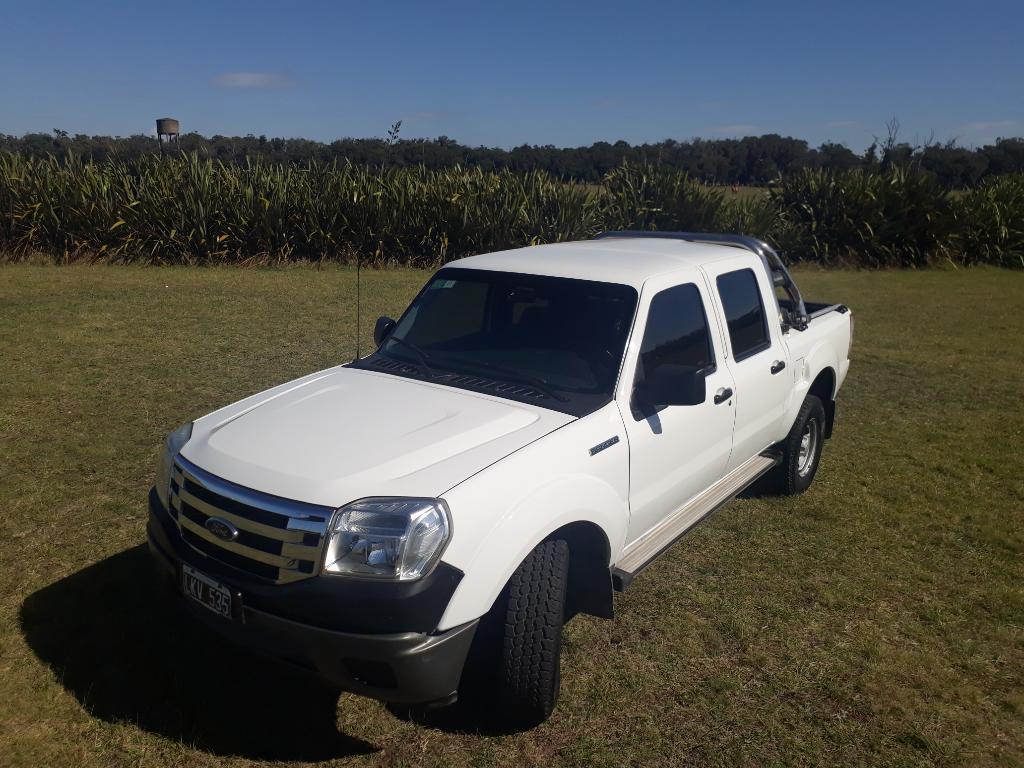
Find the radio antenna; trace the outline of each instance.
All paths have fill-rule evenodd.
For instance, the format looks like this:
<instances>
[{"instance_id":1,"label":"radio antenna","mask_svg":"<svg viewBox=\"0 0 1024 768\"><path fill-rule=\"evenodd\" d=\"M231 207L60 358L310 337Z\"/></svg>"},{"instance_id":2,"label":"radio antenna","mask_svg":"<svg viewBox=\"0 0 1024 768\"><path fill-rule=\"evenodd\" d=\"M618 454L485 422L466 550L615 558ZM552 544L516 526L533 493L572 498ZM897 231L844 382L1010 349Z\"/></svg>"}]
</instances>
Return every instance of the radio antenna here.
<instances>
[{"instance_id":1,"label":"radio antenna","mask_svg":"<svg viewBox=\"0 0 1024 768\"><path fill-rule=\"evenodd\" d=\"M361 257L361 250L357 249L356 254L357 272L356 301L356 323L355 356L352 362L358 362L360 355L360 339L361 329L360 325L361 303L360 299L361 287L360 273Z\"/></svg>"},{"instance_id":2,"label":"radio antenna","mask_svg":"<svg viewBox=\"0 0 1024 768\"><path fill-rule=\"evenodd\" d=\"M355 251L355 358L352 362L359 361L359 315L360 311L359 292L359 266L362 261L362 252L361 249ZM391 124L391 128L387 133L387 138L384 142L384 156L381 160L381 170L380 174L381 184L384 180L384 172L387 165L388 157L391 153L391 148L398 139L398 135L401 131L401 121L399 120ZM384 248L384 244L381 240L377 245L377 255L379 258Z\"/></svg>"},{"instance_id":3,"label":"radio antenna","mask_svg":"<svg viewBox=\"0 0 1024 768\"><path fill-rule=\"evenodd\" d=\"M356 300L356 333L355 356L353 362L358 362L360 353L360 343L361 325L360 321L361 313L360 291L361 287L360 277L361 257L361 249L357 249L356 254L357 273ZM388 131L388 136L385 142L385 152L381 162L380 177L382 181L386 170L386 163L393 147L399 139L402 120L397 120ZM376 254L379 259L384 244L379 240Z\"/></svg>"}]
</instances>

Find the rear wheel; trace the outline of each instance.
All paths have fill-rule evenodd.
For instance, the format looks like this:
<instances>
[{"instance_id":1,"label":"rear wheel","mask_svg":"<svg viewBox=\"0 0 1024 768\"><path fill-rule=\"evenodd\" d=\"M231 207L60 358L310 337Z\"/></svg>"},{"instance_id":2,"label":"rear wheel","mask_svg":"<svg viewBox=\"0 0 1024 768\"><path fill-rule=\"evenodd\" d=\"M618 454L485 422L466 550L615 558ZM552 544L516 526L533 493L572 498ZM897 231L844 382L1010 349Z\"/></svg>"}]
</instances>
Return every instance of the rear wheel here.
<instances>
[{"instance_id":1,"label":"rear wheel","mask_svg":"<svg viewBox=\"0 0 1024 768\"><path fill-rule=\"evenodd\" d=\"M776 471L779 491L784 494L793 495L801 493L809 487L815 477L819 464L824 441L826 418L824 407L820 399L813 395L807 395L789 434L782 444L783 450L783 461Z\"/></svg>"}]
</instances>

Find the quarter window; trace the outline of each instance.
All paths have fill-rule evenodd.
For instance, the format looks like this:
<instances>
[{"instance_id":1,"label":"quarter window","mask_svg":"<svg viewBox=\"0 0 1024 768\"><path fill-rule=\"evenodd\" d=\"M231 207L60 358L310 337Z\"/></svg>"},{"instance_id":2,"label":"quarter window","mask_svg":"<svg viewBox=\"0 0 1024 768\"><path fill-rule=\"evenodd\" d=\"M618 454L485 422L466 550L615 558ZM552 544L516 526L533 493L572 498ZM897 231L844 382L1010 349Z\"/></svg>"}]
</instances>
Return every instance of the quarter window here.
<instances>
[{"instance_id":1,"label":"quarter window","mask_svg":"<svg viewBox=\"0 0 1024 768\"><path fill-rule=\"evenodd\" d=\"M751 356L770 347L770 343L764 309L759 288L753 271L748 268L720 275L716 282L726 317L734 360L738 361Z\"/></svg>"}]
</instances>

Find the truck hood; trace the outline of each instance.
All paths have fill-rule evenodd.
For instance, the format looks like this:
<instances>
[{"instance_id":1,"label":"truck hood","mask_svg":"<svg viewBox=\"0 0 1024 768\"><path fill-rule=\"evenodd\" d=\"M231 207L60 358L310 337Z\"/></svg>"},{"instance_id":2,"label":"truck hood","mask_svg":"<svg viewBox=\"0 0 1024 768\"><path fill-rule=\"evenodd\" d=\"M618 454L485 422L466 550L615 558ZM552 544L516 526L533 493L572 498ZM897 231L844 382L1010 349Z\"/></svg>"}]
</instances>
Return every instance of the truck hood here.
<instances>
[{"instance_id":1,"label":"truck hood","mask_svg":"<svg viewBox=\"0 0 1024 768\"><path fill-rule=\"evenodd\" d=\"M197 420L181 455L206 471L242 486L289 499L336 507L365 496L437 496L500 459L573 420L573 416L491 396L370 371L340 367L302 378L246 399Z\"/></svg>"}]
</instances>

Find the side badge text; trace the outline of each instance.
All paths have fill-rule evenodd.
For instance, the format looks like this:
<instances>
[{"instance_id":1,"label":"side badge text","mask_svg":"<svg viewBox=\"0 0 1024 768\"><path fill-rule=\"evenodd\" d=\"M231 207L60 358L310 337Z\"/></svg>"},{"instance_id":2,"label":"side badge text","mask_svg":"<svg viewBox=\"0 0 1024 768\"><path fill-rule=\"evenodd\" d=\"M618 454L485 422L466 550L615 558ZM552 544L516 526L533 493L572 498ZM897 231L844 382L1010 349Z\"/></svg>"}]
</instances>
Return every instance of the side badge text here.
<instances>
[{"instance_id":1,"label":"side badge text","mask_svg":"<svg viewBox=\"0 0 1024 768\"><path fill-rule=\"evenodd\" d=\"M620 439L618 435L616 435L590 448L589 451L590 455L593 456L610 447L618 443Z\"/></svg>"}]
</instances>

